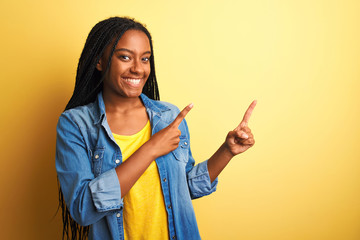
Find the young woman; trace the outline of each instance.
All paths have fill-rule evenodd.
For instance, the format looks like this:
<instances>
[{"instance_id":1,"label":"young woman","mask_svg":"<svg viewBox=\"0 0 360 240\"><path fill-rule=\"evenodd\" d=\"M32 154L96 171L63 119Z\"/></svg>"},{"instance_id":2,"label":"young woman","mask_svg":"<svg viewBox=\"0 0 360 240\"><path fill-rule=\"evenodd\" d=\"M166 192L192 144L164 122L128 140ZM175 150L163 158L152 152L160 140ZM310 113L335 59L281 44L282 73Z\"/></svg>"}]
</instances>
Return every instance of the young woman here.
<instances>
[{"instance_id":1,"label":"young woman","mask_svg":"<svg viewBox=\"0 0 360 240\"><path fill-rule=\"evenodd\" d=\"M60 116L57 127L56 167L60 186L60 203L62 207L64 225L63 238L80 239L164 239L200 239L191 199L198 198L209 194L216 190L217 177L233 156L245 151L254 144L254 138L247 124L256 101L251 104L239 126L228 133L225 141L209 160L195 165L191 152L188 128L184 118L192 107L192 103L180 112L178 108L168 103L159 101L159 93L155 74L154 57L151 35L143 25L128 18L113 17L100 22L94 26L87 39L79 61L74 92L65 110Z\"/></svg>"}]
</instances>

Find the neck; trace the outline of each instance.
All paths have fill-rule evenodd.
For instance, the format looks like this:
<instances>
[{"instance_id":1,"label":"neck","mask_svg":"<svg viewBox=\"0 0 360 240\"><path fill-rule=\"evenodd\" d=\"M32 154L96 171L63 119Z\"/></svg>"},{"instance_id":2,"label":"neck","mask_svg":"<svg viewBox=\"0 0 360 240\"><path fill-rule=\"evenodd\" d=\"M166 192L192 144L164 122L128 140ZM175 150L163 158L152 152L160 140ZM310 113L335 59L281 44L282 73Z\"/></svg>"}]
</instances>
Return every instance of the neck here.
<instances>
[{"instance_id":1,"label":"neck","mask_svg":"<svg viewBox=\"0 0 360 240\"><path fill-rule=\"evenodd\" d=\"M105 107L107 113L125 113L143 106L143 104L140 98L140 96L138 97L132 97L112 96L111 97L106 95L107 94L103 94L103 96Z\"/></svg>"}]
</instances>

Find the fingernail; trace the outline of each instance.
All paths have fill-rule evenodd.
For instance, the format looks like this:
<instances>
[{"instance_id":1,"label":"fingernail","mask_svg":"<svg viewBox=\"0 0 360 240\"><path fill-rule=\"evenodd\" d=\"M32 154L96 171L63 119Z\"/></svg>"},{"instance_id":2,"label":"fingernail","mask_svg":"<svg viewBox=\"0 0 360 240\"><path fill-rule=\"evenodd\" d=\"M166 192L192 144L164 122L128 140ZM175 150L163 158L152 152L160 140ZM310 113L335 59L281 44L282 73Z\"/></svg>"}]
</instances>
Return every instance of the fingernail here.
<instances>
[{"instance_id":1,"label":"fingernail","mask_svg":"<svg viewBox=\"0 0 360 240\"><path fill-rule=\"evenodd\" d=\"M194 104L192 103L188 105L190 108L194 108L193 107Z\"/></svg>"},{"instance_id":2,"label":"fingernail","mask_svg":"<svg viewBox=\"0 0 360 240\"><path fill-rule=\"evenodd\" d=\"M242 135L243 138L247 139L248 137L248 135L244 133Z\"/></svg>"}]
</instances>

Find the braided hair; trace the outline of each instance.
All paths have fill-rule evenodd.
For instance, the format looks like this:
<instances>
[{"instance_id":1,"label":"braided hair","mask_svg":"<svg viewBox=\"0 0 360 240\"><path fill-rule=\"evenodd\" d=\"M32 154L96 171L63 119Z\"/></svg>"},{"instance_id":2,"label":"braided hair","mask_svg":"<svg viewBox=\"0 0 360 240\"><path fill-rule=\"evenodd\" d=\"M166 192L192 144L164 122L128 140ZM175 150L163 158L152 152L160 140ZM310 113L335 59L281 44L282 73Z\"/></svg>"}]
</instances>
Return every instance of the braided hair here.
<instances>
[{"instance_id":1,"label":"braided hair","mask_svg":"<svg viewBox=\"0 0 360 240\"><path fill-rule=\"evenodd\" d=\"M113 17L99 22L93 27L88 36L79 60L76 77L75 87L72 96L66 106L65 110L88 104L95 101L97 95L102 89L105 75L96 69L96 66L103 54L106 47L113 43L107 66L105 72L109 70L112 57L116 46L119 40L127 30L139 30L145 33L149 39L151 51L150 62L150 74L143 88L142 92L150 98L156 100L160 100L159 92L155 73L154 54L151 35L144 25L132 19L125 17ZM88 239L89 226L81 226L76 222L72 218L69 210L65 203L63 194L59 185L59 206L62 210L63 230L63 234L62 239Z\"/></svg>"}]
</instances>

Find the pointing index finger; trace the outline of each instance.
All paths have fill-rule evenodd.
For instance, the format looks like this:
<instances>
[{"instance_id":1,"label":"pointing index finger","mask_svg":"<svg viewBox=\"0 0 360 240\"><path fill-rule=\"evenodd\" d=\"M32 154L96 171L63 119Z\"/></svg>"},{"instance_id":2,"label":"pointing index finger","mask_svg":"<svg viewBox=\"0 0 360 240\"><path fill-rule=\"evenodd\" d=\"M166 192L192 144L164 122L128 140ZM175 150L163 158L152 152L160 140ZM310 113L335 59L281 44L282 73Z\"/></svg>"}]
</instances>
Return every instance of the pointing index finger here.
<instances>
[{"instance_id":1,"label":"pointing index finger","mask_svg":"<svg viewBox=\"0 0 360 240\"><path fill-rule=\"evenodd\" d=\"M255 99L250 105L244 115L243 119L240 124L240 125L238 126L243 127L247 125L250 118L253 110L255 107L257 103L257 102Z\"/></svg>"},{"instance_id":2,"label":"pointing index finger","mask_svg":"<svg viewBox=\"0 0 360 240\"><path fill-rule=\"evenodd\" d=\"M190 104L183 109L178 115L172 123L172 125L178 127L182 121L186 116L188 113L193 107L193 103Z\"/></svg>"}]
</instances>

